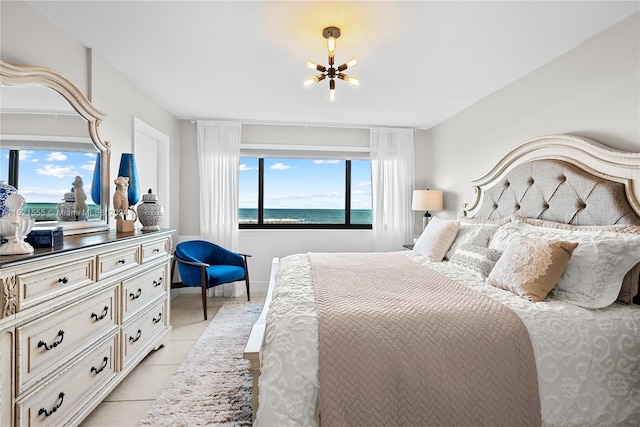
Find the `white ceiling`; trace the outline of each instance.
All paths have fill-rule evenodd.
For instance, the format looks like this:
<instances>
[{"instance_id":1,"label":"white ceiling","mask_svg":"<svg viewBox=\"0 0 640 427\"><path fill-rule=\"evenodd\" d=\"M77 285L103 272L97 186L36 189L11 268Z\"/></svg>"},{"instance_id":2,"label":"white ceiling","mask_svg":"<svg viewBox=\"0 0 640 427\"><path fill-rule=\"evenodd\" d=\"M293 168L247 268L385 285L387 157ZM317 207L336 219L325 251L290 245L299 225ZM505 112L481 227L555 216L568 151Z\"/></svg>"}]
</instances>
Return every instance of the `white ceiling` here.
<instances>
[{"instance_id":1,"label":"white ceiling","mask_svg":"<svg viewBox=\"0 0 640 427\"><path fill-rule=\"evenodd\" d=\"M638 10L640 2L588 1L385 1L373 2L247 1L56 1L28 1L76 40L94 50L142 90L177 117L188 119L235 119L258 122L305 123L394 126L429 128L504 86L532 71ZM303 66L309 58L326 65L327 60L322 28L331 25L341 27L342 35L337 42L336 61L340 64L355 55L361 63L348 72L362 79L357 90L342 81L336 81L337 102L328 103L328 80L305 90L301 81L315 73Z\"/></svg>"}]
</instances>

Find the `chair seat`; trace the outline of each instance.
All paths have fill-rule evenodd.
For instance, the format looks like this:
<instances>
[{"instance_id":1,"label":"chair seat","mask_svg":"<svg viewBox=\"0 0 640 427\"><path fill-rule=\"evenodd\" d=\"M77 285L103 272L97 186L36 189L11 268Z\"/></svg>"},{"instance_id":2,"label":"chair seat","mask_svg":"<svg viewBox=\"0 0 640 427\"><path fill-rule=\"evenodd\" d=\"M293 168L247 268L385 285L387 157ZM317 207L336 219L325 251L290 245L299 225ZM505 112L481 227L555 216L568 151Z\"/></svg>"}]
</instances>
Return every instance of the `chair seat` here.
<instances>
[{"instance_id":1,"label":"chair seat","mask_svg":"<svg viewBox=\"0 0 640 427\"><path fill-rule=\"evenodd\" d=\"M237 266L223 265L218 265L214 266L211 266L206 269L209 279L207 287L215 286L243 279L245 275L245 270L242 268Z\"/></svg>"}]
</instances>

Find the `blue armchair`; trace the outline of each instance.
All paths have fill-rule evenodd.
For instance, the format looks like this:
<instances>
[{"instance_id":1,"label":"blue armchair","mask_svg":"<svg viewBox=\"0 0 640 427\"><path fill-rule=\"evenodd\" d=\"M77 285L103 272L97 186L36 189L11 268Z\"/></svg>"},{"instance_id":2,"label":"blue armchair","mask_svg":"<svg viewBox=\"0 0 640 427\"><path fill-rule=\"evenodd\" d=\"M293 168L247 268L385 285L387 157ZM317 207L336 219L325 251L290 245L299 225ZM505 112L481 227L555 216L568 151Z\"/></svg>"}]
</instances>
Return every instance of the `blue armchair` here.
<instances>
[{"instance_id":1,"label":"blue armchair","mask_svg":"<svg viewBox=\"0 0 640 427\"><path fill-rule=\"evenodd\" d=\"M172 268L172 279L176 261L182 282L173 284L171 288L192 287L201 286L204 319L207 320L207 313L206 292L208 288L237 281L244 280L246 284L247 298L250 302L250 286L247 259L251 255L235 253L208 241L195 240L179 243L176 247Z\"/></svg>"}]
</instances>

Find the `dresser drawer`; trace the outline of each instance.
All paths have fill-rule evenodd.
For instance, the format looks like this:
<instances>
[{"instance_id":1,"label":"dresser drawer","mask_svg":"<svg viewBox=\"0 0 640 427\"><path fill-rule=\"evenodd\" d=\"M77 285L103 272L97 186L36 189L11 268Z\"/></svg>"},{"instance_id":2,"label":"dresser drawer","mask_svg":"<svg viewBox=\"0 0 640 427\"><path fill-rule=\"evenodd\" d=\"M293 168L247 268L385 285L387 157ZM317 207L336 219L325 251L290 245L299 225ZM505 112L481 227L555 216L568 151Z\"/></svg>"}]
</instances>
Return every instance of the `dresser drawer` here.
<instances>
[{"instance_id":1,"label":"dresser drawer","mask_svg":"<svg viewBox=\"0 0 640 427\"><path fill-rule=\"evenodd\" d=\"M161 295L166 294L165 285L165 271L164 264L152 270L123 281L122 289L123 315L123 323L142 309L154 299L156 299Z\"/></svg>"},{"instance_id":2,"label":"dresser drawer","mask_svg":"<svg viewBox=\"0 0 640 427\"><path fill-rule=\"evenodd\" d=\"M98 256L98 280L101 280L105 278L130 269L135 266L139 265L140 255L139 257L140 249L139 245L99 255Z\"/></svg>"},{"instance_id":3,"label":"dresser drawer","mask_svg":"<svg viewBox=\"0 0 640 427\"><path fill-rule=\"evenodd\" d=\"M16 328L16 360L17 364L16 375L16 381L17 393L20 394L57 369L76 354L92 345L92 340L97 339L113 330L117 329L117 324L115 312L117 293L117 287L113 287L92 297L49 315Z\"/></svg>"},{"instance_id":4,"label":"dresser drawer","mask_svg":"<svg viewBox=\"0 0 640 427\"><path fill-rule=\"evenodd\" d=\"M73 290L94 282L95 270L95 259L92 257L70 262L68 262L59 267L43 269L23 274L19 274L16 278L19 292L18 305L18 310L22 310L53 298L67 293Z\"/></svg>"},{"instance_id":5,"label":"dresser drawer","mask_svg":"<svg viewBox=\"0 0 640 427\"><path fill-rule=\"evenodd\" d=\"M77 360L43 387L20 399L16 404L16 409L18 425L38 426L63 425L84 404L92 399L92 394L114 377L115 373L115 358L117 346L117 336L114 331L108 338Z\"/></svg>"},{"instance_id":6,"label":"dresser drawer","mask_svg":"<svg viewBox=\"0 0 640 427\"><path fill-rule=\"evenodd\" d=\"M149 344L164 331L166 330L166 315L165 311L166 307L166 299L153 305L139 317L133 320L127 325L122 328L122 364L123 370L140 352L148 352L150 349Z\"/></svg>"},{"instance_id":7,"label":"dresser drawer","mask_svg":"<svg viewBox=\"0 0 640 427\"><path fill-rule=\"evenodd\" d=\"M142 244L142 263L147 262L156 258L168 255L167 254L167 240L162 240L158 241L155 241Z\"/></svg>"}]
</instances>

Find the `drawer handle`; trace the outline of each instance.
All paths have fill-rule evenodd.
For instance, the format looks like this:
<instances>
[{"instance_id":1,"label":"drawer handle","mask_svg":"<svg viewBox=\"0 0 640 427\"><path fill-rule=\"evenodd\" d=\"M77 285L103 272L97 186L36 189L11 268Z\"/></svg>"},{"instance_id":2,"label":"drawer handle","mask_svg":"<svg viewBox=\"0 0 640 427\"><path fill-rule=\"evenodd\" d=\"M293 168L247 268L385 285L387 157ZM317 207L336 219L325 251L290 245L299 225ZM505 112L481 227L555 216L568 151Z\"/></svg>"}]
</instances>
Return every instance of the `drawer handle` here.
<instances>
[{"instance_id":1,"label":"drawer handle","mask_svg":"<svg viewBox=\"0 0 640 427\"><path fill-rule=\"evenodd\" d=\"M162 285L163 281L163 279L161 276L156 282L154 279L153 283L154 287L156 287Z\"/></svg>"},{"instance_id":2,"label":"drawer handle","mask_svg":"<svg viewBox=\"0 0 640 427\"><path fill-rule=\"evenodd\" d=\"M68 283L69 280L68 277L65 276L65 277L58 279L58 283L62 283L64 284Z\"/></svg>"},{"instance_id":3,"label":"drawer handle","mask_svg":"<svg viewBox=\"0 0 640 427\"><path fill-rule=\"evenodd\" d=\"M106 317L108 312L109 308L108 306L105 306L103 310L103 313L99 316L93 312L90 317L95 319L95 321L99 321Z\"/></svg>"},{"instance_id":4,"label":"drawer handle","mask_svg":"<svg viewBox=\"0 0 640 427\"><path fill-rule=\"evenodd\" d=\"M155 253L159 253L160 251L160 249L158 248L156 248L151 252Z\"/></svg>"},{"instance_id":5,"label":"drawer handle","mask_svg":"<svg viewBox=\"0 0 640 427\"><path fill-rule=\"evenodd\" d=\"M124 264L126 263L126 260L124 259L121 259L117 261L119 262L117 263Z\"/></svg>"},{"instance_id":6,"label":"drawer handle","mask_svg":"<svg viewBox=\"0 0 640 427\"><path fill-rule=\"evenodd\" d=\"M134 300L140 297L142 292L143 291L139 288L136 294L130 293L129 296L132 300Z\"/></svg>"},{"instance_id":7,"label":"drawer handle","mask_svg":"<svg viewBox=\"0 0 640 427\"><path fill-rule=\"evenodd\" d=\"M99 368L92 367L91 370L91 372L96 374L96 375L103 371L106 367L108 363L108 358L106 355L103 360L102 366Z\"/></svg>"},{"instance_id":8,"label":"drawer handle","mask_svg":"<svg viewBox=\"0 0 640 427\"><path fill-rule=\"evenodd\" d=\"M133 343L134 343L140 339L141 335L141 330L139 329L135 338L131 336L130 335L129 340Z\"/></svg>"},{"instance_id":9,"label":"drawer handle","mask_svg":"<svg viewBox=\"0 0 640 427\"><path fill-rule=\"evenodd\" d=\"M57 335L61 338L49 346L43 341L39 341L38 345L36 346L39 348L44 346L47 351L52 349L56 347L60 344L62 343L64 335L64 331L60 329Z\"/></svg>"},{"instance_id":10,"label":"drawer handle","mask_svg":"<svg viewBox=\"0 0 640 427\"><path fill-rule=\"evenodd\" d=\"M51 410L52 411L48 411L44 408L40 408L38 412L38 416L43 414L47 417L51 415L57 411L62 405L64 396L64 392L60 392L58 396L59 403L56 404Z\"/></svg>"},{"instance_id":11,"label":"drawer handle","mask_svg":"<svg viewBox=\"0 0 640 427\"><path fill-rule=\"evenodd\" d=\"M162 313L159 313L157 320L154 316L153 320L152 318L153 324L155 324L159 323L162 319Z\"/></svg>"}]
</instances>

